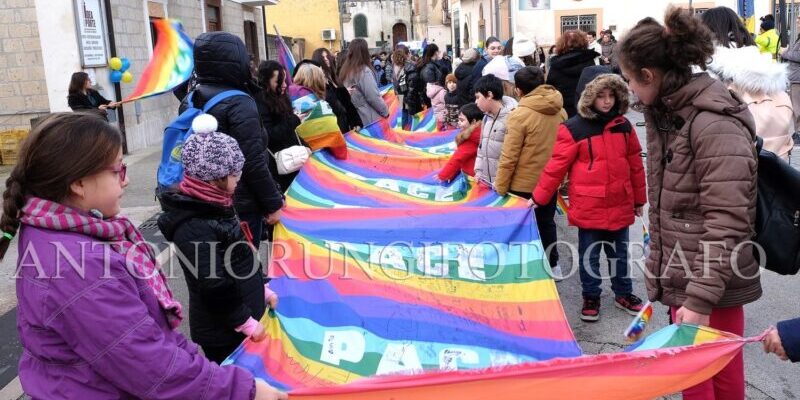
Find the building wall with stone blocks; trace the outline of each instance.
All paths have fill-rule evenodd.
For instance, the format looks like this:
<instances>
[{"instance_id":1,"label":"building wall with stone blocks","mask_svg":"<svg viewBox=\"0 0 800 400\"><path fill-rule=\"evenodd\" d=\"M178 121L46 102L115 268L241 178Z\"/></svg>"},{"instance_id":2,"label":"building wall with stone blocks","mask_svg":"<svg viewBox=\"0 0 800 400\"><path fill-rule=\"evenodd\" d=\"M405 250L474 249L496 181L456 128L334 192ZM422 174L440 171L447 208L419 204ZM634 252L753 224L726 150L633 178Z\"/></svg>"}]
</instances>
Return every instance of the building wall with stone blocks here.
<instances>
[{"instance_id":1,"label":"building wall with stone blocks","mask_svg":"<svg viewBox=\"0 0 800 400\"><path fill-rule=\"evenodd\" d=\"M46 0L0 0L0 98L0 132L11 129L30 128L30 119L56 111L68 111L66 95L70 74L83 69L92 76L100 92L109 99L116 99L113 85L108 81L109 67L82 68L79 57L74 11L74 0L61 0L57 3ZM149 22L149 2L162 5L166 17L180 20L189 36L195 38L206 30L203 15L204 0L110 0L113 30L108 28L116 43L116 54L111 54L110 42L108 48L109 56L127 57L131 62L130 72L134 75L134 83L121 84L121 98L128 96L134 89L152 54L152 40ZM125 104L118 110L124 117L128 150L132 151L161 143L165 126L177 116L179 101L170 93ZM222 0L223 29L244 39L244 19L257 24L260 58L265 59L264 34L260 8L249 7L230 0ZM40 29L38 20L47 20Z\"/></svg>"},{"instance_id":2,"label":"building wall with stone blocks","mask_svg":"<svg viewBox=\"0 0 800 400\"><path fill-rule=\"evenodd\" d=\"M0 0L0 82L0 132L12 129L29 128L31 119L49 113L47 90L44 80L44 72L34 0Z\"/></svg>"}]
</instances>

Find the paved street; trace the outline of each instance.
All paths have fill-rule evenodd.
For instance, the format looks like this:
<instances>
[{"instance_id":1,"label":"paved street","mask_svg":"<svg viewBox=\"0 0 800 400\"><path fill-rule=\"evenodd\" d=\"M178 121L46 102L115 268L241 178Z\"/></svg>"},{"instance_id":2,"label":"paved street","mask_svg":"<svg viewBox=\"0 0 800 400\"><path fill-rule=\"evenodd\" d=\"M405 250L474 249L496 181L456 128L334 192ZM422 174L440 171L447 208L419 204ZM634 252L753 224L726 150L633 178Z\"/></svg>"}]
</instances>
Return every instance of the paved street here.
<instances>
[{"instance_id":1,"label":"paved street","mask_svg":"<svg viewBox=\"0 0 800 400\"><path fill-rule=\"evenodd\" d=\"M601 320L593 325L579 321L578 314L581 304L580 285L576 270L564 281L559 283L558 287L567 317L581 346L586 354L617 352L623 348L622 332L630 321L631 317L614 308L609 283L605 281ZM16 302L13 276L16 259L16 246L11 246L12 251L0 267L0 400L17 399L21 394L16 368L21 349L16 332ZM800 366L779 361L776 357L764 355L759 345L752 344L745 347L748 399L792 399L800 397ZM124 200L125 212L138 223L145 223L143 230L148 240L157 241L163 240L154 225L147 220L159 210L151 191L155 185L155 173L161 150L156 147L131 155L127 159L131 181ZM800 312L796 295L800 286L800 277L782 277L767 271L763 274L764 298L746 307L746 335L756 335L779 320L799 316ZM188 304L186 287L179 267L175 264L170 283L178 298L183 304ZM563 217L559 217L559 239L577 245L577 229L567 226ZM666 308L658 305L651 328L657 329L667 324ZM636 294L645 298L644 282L640 270L636 275L634 285ZM638 219L636 225L630 229L632 242L641 242L641 223ZM635 122L641 120L641 114L632 113L628 116ZM644 144L644 127L637 127L640 139ZM562 260L572 262L568 252L562 251ZM631 251L631 257L640 257L641 253L637 248ZM188 320L182 324L182 329L188 334Z\"/></svg>"}]
</instances>

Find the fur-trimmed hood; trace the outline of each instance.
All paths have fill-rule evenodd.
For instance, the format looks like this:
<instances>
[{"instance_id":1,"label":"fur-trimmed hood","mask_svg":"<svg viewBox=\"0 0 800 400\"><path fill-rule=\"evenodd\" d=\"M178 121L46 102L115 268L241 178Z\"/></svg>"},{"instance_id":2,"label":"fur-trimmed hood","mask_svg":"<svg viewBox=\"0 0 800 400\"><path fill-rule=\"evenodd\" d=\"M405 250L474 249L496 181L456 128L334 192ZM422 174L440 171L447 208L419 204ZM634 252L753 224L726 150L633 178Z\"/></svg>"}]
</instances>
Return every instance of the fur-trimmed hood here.
<instances>
[{"instance_id":1,"label":"fur-trimmed hood","mask_svg":"<svg viewBox=\"0 0 800 400\"><path fill-rule=\"evenodd\" d=\"M711 75L719 79L737 91L742 91L752 95L757 94L773 94L785 91L788 83L788 72L785 64L775 62L769 54L761 54L757 46L750 46L738 48L730 48L717 46L708 68Z\"/></svg>"},{"instance_id":2,"label":"fur-trimmed hood","mask_svg":"<svg viewBox=\"0 0 800 400\"><path fill-rule=\"evenodd\" d=\"M593 119L597 117L596 112L592 108L594 101L602 90L608 88L615 92L616 103L616 107L623 116L628 110L630 102L629 90L627 85L621 77L615 74L610 74L606 73L597 76L587 84L581 95L577 105L577 110L579 115L587 119Z\"/></svg>"}]
</instances>

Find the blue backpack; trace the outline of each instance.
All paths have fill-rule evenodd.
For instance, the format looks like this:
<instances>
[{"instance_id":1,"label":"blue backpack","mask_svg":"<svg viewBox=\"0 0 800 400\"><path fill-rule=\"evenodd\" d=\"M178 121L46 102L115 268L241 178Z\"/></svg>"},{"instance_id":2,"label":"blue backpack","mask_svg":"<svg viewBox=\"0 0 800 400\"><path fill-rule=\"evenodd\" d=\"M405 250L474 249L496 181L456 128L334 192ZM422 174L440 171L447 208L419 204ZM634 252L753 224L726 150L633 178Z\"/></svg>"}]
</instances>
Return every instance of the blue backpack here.
<instances>
[{"instance_id":1,"label":"blue backpack","mask_svg":"<svg viewBox=\"0 0 800 400\"><path fill-rule=\"evenodd\" d=\"M161 192L180 183L183 177L183 168L181 162L181 153L182 147L185 142L193 133L191 128L193 120L198 116L206 113L221 101L230 97L237 96L250 96L239 90L227 90L216 95L208 101L202 109L195 108L193 104L192 99L194 92L189 93L187 97L187 109L176 118L166 127L164 135L161 160L158 168L157 177L158 184L157 193Z\"/></svg>"}]
</instances>

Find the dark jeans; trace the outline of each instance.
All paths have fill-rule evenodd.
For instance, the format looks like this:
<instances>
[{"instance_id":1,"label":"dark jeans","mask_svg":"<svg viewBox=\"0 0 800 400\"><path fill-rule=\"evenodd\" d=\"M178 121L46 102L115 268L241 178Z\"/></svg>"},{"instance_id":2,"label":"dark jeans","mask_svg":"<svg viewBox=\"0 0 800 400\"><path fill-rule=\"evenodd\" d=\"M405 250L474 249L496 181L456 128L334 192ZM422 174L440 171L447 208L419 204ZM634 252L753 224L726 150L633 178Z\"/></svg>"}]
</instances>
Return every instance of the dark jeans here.
<instances>
[{"instance_id":1,"label":"dark jeans","mask_svg":"<svg viewBox=\"0 0 800 400\"><path fill-rule=\"evenodd\" d=\"M579 269L583 296L597 298L601 295L600 254L601 248L605 252L609 265L609 274L611 278L613 292L618 296L624 296L632 293L632 282L629 276L628 253L628 244L629 238L628 227L621 230L614 231L579 229Z\"/></svg>"},{"instance_id":2,"label":"dark jeans","mask_svg":"<svg viewBox=\"0 0 800 400\"><path fill-rule=\"evenodd\" d=\"M202 350L208 360L221 364L238 346L238 343L226 346L201 346Z\"/></svg>"},{"instance_id":3,"label":"dark jeans","mask_svg":"<svg viewBox=\"0 0 800 400\"><path fill-rule=\"evenodd\" d=\"M558 265L559 257L555 244L557 241L557 229L554 220L554 216L556 212L556 196L554 195L550 203L546 205L537 207L534 211L536 217L537 225L543 248L546 252L550 246L553 246L547 255L549 264L552 268ZM532 198L532 193L528 192L523 192L509 191L509 193L528 199Z\"/></svg>"},{"instance_id":4,"label":"dark jeans","mask_svg":"<svg viewBox=\"0 0 800 400\"><path fill-rule=\"evenodd\" d=\"M257 250L260 246L262 237L264 230L264 215L255 213L243 213L239 215L241 221L246 222L249 226L251 232L253 236L254 245Z\"/></svg>"}]
</instances>

